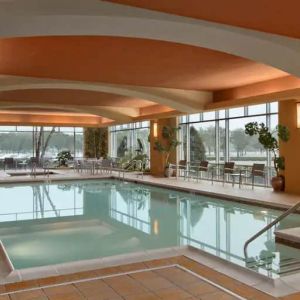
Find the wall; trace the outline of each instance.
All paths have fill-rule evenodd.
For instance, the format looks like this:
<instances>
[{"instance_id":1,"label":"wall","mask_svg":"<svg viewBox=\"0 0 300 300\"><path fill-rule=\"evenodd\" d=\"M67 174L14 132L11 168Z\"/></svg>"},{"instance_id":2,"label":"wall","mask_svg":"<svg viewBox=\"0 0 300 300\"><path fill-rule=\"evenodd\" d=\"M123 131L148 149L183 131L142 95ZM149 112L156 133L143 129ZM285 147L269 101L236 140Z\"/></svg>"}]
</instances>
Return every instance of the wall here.
<instances>
[{"instance_id":1,"label":"wall","mask_svg":"<svg viewBox=\"0 0 300 300\"><path fill-rule=\"evenodd\" d=\"M152 120L150 123L150 148L151 170L151 174L155 176L164 176L165 162L165 155L156 150L154 146L154 143L156 139L153 134L153 125L156 121L157 125L157 132L158 134L157 139L162 142L160 143L165 143L164 139L162 137L162 130L164 126L178 127L177 126L177 118L173 117L175 118L169 118L156 120ZM176 163L177 156L175 150L170 156L170 157L169 161L172 163Z\"/></svg>"},{"instance_id":2,"label":"wall","mask_svg":"<svg viewBox=\"0 0 300 300\"><path fill-rule=\"evenodd\" d=\"M288 127L290 131L290 140L286 143L280 143L280 152L285 158L285 174L286 186L285 190L289 193L300 194L300 183L299 179L300 173L300 129L297 129L297 100L279 101L279 123Z\"/></svg>"},{"instance_id":3,"label":"wall","mask_svg":"<svg viewBox=\"0 0 300 300\"><path fill-rule=\"evenodd\" d=\"M84 157L88 158L92 158L107 157L108 151L108 128L85 128L84 131Z\"/></svg>"}]
</instances>

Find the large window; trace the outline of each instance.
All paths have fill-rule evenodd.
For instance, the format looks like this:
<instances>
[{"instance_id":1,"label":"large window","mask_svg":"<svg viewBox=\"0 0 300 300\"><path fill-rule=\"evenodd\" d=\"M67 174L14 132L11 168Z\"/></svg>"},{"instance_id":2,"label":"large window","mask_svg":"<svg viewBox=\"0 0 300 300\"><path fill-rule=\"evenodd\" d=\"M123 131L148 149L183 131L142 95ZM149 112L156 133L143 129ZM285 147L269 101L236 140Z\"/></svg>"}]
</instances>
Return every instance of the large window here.
<instances>
[{"instance_id":1,"label":"large window","mask_svg":"<svg viewBox=\"0 0 300 300\"><path fill-rule=\"evenodd\" d=\"M72 155L76 157L82 157L83 153L83 128L65 127L54 127L20 126L0 126L0 159L11 157L18 159L33 157L35 157L37 148L39 148L39 156L43 158L54 158L61 150L70 150Z\"/></svg>"},{"instance_id":2,"label":"large window","mask_svg":"<svg viewBox=\"0 0 300 300\"><path fill-rule=\"evenodd\" d=\"M150 132L150 124L149 120L144 122L140 122L113 126L109 128L110 136L110 153L109 153L111 157L122 158L126 157L131 158L139 154L145 154L149 155L150 148L148 139Z\"/></svg>"},{"instance_id":3,"label":"large window","mask_svg":"<svg viewBox=\"0 0 300 300\"><path fill-rule=\"evenodd\" d=\"M245 135L244 130L247 123L255 121L260 123L264 123L270 128L274 130L278 123L278 102L262 104L216 111L206 112L180 117L180 124L181 130L180 137L182 142L180 152L180 159L185 159L192 164L205 159L214 164L224 163L224 161L232 161L239 165L246 165L250 166L254 163L264 163L270 170L272 166L272 159L271 154L265 151L258 141L257 136L251 137Z\"/></svg>"}]
</instances>

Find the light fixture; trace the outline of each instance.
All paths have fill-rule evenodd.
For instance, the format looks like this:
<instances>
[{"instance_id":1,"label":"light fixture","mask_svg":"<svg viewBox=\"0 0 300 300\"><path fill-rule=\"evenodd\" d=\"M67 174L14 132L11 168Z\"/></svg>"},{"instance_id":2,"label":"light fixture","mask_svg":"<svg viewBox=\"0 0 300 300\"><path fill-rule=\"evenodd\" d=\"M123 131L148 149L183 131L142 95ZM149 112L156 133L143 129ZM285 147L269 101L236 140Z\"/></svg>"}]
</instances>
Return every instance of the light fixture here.
<instances>
[{"instance_id":1,"label":"light fixture","mask_svg":"<svg viewBox=\"0 0 300 300\"><path fill-rule=\"evenodd\" d=\"M159 233L159 223L157 219L155 219L153 225L153 231L155 235L158 235Z\"/></svg>"},{"instance_id":2,"label":"light fixture","mask_svg":"<svg viewBox=\"0 0 300 300\"><path fill-rule=\"evenodd\" d=\"M157 122L154 122L153 125L153 137L156 138L158 137L158 126Z\"/></svg>"}]
</instances>

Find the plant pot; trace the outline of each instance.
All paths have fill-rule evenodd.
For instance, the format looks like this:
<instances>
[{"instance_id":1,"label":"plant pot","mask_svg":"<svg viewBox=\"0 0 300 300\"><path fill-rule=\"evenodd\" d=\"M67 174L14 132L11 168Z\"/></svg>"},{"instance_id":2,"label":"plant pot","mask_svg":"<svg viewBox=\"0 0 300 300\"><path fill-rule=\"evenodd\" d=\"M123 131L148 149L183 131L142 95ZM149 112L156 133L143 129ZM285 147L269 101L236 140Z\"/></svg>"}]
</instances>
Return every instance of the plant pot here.
<instances>
[{"instance_id":1,"label":"plant pot","mask_svg":"<svg viewBox=\"0 0 300 300\"><path fill-rule=\"evenodd\" d=\"M165 169L165 175L164 173L165 177L167 177L168 178L172 176L173 175L173 171L175 171L171 168L167 167Z\"/></svg>"},{"instance_id":2,"label":"plant pot","mask_svg":"<svg viewBox=\"0 0 300 300\"><path fill-rule=\"evenodd\" d=\"M276 176L271 179L271 184L273 188L274 191L277 192L284 191L285 184L284 177L282 176Z\"/></svg>"}]
</instances>

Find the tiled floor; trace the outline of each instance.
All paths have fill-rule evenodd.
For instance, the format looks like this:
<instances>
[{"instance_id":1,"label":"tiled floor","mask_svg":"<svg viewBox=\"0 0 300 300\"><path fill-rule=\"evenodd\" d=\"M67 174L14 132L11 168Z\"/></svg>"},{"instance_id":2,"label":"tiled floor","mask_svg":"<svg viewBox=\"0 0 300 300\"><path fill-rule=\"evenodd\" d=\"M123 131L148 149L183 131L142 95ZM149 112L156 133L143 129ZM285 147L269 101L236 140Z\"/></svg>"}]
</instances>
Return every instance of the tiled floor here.
<instances>
[{"instance_id":1,"label":"tiled floor","mask_svg":"<svg viewBox=\"0 0 300 300\"><path fill-rule=\"evenodd\" d=\"M124 299L128 300L149 299L170 299L174 300L185 299L220 299L229 300L240 299L209 283L197 277L178 267L174 266L160 269L149 270L103 278L50 287L46 288L41 288L33 290L8 294L0 297L0 299L22 300L37 299L48 299L52 300L67 299L113 300Z\"/></svg>"},{"instance_id":2,"label":"tiled floor","mask_svg":"<svg viewBox=\"0 0 300 300\"><path fill-rule=\"evenodd\" d=\"M79 299L102 300L116 300L123 299L127 300L166 299L175 300L179 299L226 300L235 299L268 300L273 300L277 299L261 292L236 280L226 276L183 256L165 259L155 260L132 264L61 276L53 277L6 285L0 287L1 294L0 300L75 300ZM293 300L300 299L300 293L279 299L284 300Z\"/></svg>"}]
</instances>

